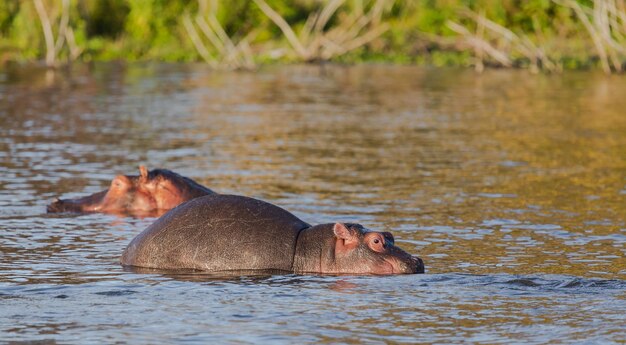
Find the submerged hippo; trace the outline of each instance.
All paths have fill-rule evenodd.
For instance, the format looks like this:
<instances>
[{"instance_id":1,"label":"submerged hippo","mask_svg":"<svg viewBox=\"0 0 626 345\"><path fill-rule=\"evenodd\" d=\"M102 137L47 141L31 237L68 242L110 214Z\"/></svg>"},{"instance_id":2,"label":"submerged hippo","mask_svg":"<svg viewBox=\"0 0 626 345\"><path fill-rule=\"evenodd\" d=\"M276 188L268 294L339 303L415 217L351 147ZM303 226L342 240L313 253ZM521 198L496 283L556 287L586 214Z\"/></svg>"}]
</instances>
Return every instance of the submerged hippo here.
<instances>
[{"instance_id":1,"label":"submerged hippo","mask_svg":"<svg viewBox=\"0 0 626 345\"><path fill-rule=\"evenodd\" d=\"M369 231L359 224L344 223L309 225L284 209L260 200L241 196L215 194L198 198L181 205L165 214L132 240L121 257L121 265L163 269L191 269L208 271L257 270L276 270L300 273L349 274L395 274L424 273L424 266L422 260L407 253L395 246L393 237L390 233Z\"/></svg>"},{"instance_id":2,"label":"submerged hippo","mask_svg":"<svg viewBox=\"0 0 626 345\"><path fill-rule=\"evenodd\" d=\"M214 194L214 192L190 179L168 170L162 169L156 169L149 171L143 166L139 166L140 175L118 175L112 181L109 189L84 197L76 199L56 200L47 207L47 212L51 213L60 212L74 212L83 213L98 212L118 214L145 214L153 212L157 214L161 214L186 201L205 195Z\"/></svg>"}]
</instances>

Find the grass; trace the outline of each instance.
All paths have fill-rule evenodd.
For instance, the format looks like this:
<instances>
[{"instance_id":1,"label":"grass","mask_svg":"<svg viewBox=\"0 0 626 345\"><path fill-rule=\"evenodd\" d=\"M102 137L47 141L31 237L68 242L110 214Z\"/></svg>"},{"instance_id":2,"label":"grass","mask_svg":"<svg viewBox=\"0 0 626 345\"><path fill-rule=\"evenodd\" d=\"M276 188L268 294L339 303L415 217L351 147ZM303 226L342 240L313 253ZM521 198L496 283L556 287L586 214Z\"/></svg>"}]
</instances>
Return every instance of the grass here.
<instances>
[{"instance_id":1,"label":"grass","mask_svg":"<svg viewBox=\"0 0 626 345\"><path fill-rule=\"evenodd\" d=\"M533 72L558 72L564 69L600 68L607 73L622 73L626 59L626 0L411 0L407 1L391 0L234 0L230 1L204 0L169 1L163 0L36 0L30 1L6 0L0 3L0 61L42 61L49 66L57 66L74 61L114 60L203 61L216 68L253 68L264 63L334 61L355 63L367 61L443 65L472 66L478 71L490 66L513 68L526 68Z\"/></svg>"}]
</instances>

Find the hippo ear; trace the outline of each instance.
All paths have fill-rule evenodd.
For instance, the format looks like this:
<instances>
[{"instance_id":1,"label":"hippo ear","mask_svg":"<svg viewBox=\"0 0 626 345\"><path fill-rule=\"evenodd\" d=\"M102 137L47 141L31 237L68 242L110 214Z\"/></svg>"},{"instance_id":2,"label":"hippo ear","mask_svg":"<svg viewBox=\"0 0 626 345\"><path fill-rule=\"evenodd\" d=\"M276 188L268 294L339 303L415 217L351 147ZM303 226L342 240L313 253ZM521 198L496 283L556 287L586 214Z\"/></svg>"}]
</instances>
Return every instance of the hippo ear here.
<instances>
[{"instance_id":1,"label":"hippo ear","mask_svg":"<svg viewBox=\"0 0 626 345\"><path fill-rule=\"evenodd\" d=\"M350 245L358 243L358 237L353 230L349 229L345 224L341 223L335 223L333 229L335 235L338 239L342 241L344 245Z\"/></svg>"},{"instance_id":2,"label":"hippo ear","mask_svg":"<svg viewBox=\"0 0 626 345\"><path fill-rule=\"evenodd\" d=\"M127 176L123 175L118 175L112 180L111 185L111 189L125 189L131 186L133 184L132 183Z\"/></svg>"},{"instance_id":3,"label":"hippo ear","mask_svg":"<svg viewBox=\"0 0 626 345\"><path fill-rule=\"evenodd\" d=\"M142 165L140 167L139 165L140 174L140 178L141 182L147 182L148 178L148 171L146 167Z\"/></svg>"}]
</instances>

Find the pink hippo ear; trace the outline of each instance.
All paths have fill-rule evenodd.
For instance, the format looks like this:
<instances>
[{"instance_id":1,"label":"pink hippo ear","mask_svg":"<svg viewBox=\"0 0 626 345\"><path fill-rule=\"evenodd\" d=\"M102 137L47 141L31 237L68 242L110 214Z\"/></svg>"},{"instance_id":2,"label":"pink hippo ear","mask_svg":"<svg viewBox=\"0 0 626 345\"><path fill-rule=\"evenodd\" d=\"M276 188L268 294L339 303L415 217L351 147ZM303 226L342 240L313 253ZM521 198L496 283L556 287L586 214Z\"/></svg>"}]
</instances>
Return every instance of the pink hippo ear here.
<instances>
[{"instance_id":1,"label":"pink hippo ear","mask_svg":"<svg viewBox=\"0 0 626 345\"><path fill-rule=\"evenodd\" d=\"M347 227L342 223L335 223L333 228L334 234L337 239L336 247L336 251L344 253L357 247L359 242L357 234L352 230Z\"/></svg>"},{"instance_id":2,"label":"pink hippo ear","mask_svg":"<svg viewBox=\"0 0 626 345\"><path fill-rule=\"evenodd\" d=\"M141 165L140 167L139 165L140 175L140 180L143 184L144 183L148 181L148 170L145 166Z\"/></svg>"}]
</instances>

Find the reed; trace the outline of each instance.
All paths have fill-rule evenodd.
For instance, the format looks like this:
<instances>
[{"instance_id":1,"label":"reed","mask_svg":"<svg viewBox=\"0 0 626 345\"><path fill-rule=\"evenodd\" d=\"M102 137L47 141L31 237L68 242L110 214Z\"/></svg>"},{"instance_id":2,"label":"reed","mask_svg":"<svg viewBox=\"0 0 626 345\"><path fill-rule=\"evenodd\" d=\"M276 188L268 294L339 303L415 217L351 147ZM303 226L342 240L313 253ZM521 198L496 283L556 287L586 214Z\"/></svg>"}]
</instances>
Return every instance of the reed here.
<instances>
[{"instance_id":1,"label":"reed","mask_svg":"<svg viewBox=\"0 0 626 345\"><path fill-rule=\"evenodd\" d=\"M585 6L573 0L552 0L561 5L571 8L575 13L589 34L592 40L596 51L599 57L602 68L606 73L610 73L614 71L621 72L624 70L623 62L626 57L626 6L623 0L595 0L592 7Z\"/></svg>"},{"instance_id":2,"label":"reed","mask_svg":"<svg viewBox=\"0 0 626 345\"><path fill-rule=\"evenodd\" d=\"M346 0L329 0L317 10L310 13L301 30L297 33L287 21L264 0L254 0L263 13L281 30L297 57L304 61L326 61L361 47L382 35L389 27L382 19L383 12L392 4L393 0L376 0L368 11L364 11L363 1L357 0L355 6L343 6ZM343 18L330 25L330 19L335 15Z\"/></svg>"},{"instance_id":3,"label":"reed","mask_svg":"<svg viewBox=\"0 0 626 345\"><path fill-rule=\"evenodd\" d=\"M473 21L476 28L475 32L470 31L470 29L453 21L448 21L447 24L451 30L461 35L463 41L459 47L463 47L463 42L474 50L475 60L475 69L479 72L483 71L486 57L491 58L497 64L504 67L510 67L514 65L514 61L520 57L528 61L531 71L536 73L541 69L552 72L559 71L563 68L547 56L544 49L535 44L528 36L523 34L519 35L499 24L485 17L484 12L479 14L468 9L464 9L461 14Z\"/></svg>"},{"instance_id":4,"label":"reed","mask_svg":"<svg viewBox=\"0 0 626 345\"><path fill-rule=\"evenodd\" d=\"M215 68L250 69L256 67L250 47L249 42L254 39L255 31L251 32L238 42L236 44L226 32L216 17L218 2L215 0L209 2L205 0L198 0L198 11L193 17L188 13L183 16L183 25L200 56L210 65ZM212 54L206 44L210 45L215 54ZM202 35L198 34L198 27Z\"/></svg>"},{"instance_id":5,"label":"reed","mask_svg":"<svg viewBox=\"0 0 626 345\"><path fill-rule=\"evenodd\" d=\"M459 37L455 47L461 51L472 49L475 59L474 66L477 71L483 71L485 62L505 67L520 65L515 61L524 60L528 61L531 71L536 72L541 69L552 72L562 70L562 66L556 57L552 57L546 48L534 42L530 35L523 33L515 33L511 30L485 17L484 13L477 13L465 8L460 14L471 22L467 26L451 20L446 23L449 29L456 33ZM574 0L552 0L555 4L571 9L582 25L591 39L602 69L607 73L618 72L623 72L626 59L626 6L624 0L595 0L592 7L586 6ZM434 40L440 42L443 40Z\"/></svg>"},{"instance_id":6,"label":"reed","mask_svg":"<svg viewBox=\"0 0 626 345\"><path fill-rule=\"evenodd\" d=\"M50 67L56 67L59 63L58 58L61 51L65 46L69 50L68 59L72 61L78 58L82 50L76 45L73 29L69 26L70 14L70 0L62 0L61 5L61 10L60 19L56 11L48 11L41 0L34 0L34 5L42 28L46 47L45 64ZM53 23L58 21L57 36L55 40L53 29Z\"/></svg>"}]
</instances>

